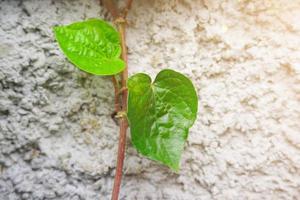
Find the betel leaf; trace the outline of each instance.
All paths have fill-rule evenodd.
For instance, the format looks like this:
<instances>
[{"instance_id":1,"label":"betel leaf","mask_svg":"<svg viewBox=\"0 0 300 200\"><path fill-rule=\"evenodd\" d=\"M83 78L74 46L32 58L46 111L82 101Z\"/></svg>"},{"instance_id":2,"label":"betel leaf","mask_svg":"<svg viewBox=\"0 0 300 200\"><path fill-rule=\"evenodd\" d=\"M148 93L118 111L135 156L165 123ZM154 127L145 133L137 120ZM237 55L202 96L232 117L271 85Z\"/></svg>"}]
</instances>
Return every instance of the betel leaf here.
<instances>
[{"instance_id":1,"label":"betel leaf","mask_svg":"<svg viewBox=\"0 0 300 200\"><path fill-rule=\"evenodd\" d=\"M111 75L116 74L120 72L124 69L125 65L124 61L119 58L121 53L121 49L119 35L117 31L111 25L106 22L102 20L96 19L91 19L86 21L73 23L73 24L65 26L60 26L54 27L54 32L59 45L64 53L71 62L76 66L82 70L96 75Z\"/></svg>"},{"instance_id":2,"label":"betel leaf","mask_svg":"<svg viewBox=\"0 0 300 200\"><path fill-rule=\"evenodd\" d=\"M128 79L128 90L129 94L128 99L128 112L127 114L131 132L131 137L133 145L140 153L153 160L159 161L178 172L181 155L184 148L184 144L187 139L189 129L193 124L196 118L198 104L197 95L192 83L188 78L181 74L172 70L166 69L168 70L162 70L157 76L153 83L148 75L141 73L134 75Z\"/></svg>"}]
</instances>

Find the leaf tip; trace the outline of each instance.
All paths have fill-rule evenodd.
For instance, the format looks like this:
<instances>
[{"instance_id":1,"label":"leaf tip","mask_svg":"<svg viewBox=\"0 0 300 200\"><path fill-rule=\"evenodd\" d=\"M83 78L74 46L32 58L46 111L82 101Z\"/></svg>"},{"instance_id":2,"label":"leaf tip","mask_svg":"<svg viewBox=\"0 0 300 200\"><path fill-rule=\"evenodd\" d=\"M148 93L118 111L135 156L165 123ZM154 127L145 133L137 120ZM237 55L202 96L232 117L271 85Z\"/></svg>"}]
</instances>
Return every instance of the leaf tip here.
<instances>
[{"instance_id":1,"label":"leaf tip","mask_svg":"<svg viewBox=\"0 0 300 200\"><path fill-rule=\"evenodd\" d=\"M168 166L173 172L178 174L180 170L180 168L179 164L175 164L177 165L171 165L173 166L168 165Z\"/></svg>"}]
</instances>

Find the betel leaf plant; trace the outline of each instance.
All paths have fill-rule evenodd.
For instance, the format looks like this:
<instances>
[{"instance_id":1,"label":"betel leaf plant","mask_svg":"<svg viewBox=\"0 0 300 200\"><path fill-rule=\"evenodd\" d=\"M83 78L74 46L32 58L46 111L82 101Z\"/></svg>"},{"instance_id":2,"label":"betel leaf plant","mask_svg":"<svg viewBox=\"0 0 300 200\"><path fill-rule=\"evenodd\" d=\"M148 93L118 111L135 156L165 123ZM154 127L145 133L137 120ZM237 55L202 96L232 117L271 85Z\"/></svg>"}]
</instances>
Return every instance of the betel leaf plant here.
<instances>
[{"instance_id":1,"label":"betel leaf plant","mask_svg":"<svg viewBox=\"0 0 300 200\"><path fill-rule=\"evenodd\" d=\"M115 179L112 195L113 200L118 199L120 187L125 150L125 146L126 132L129 125L130 128L132 143L139 153L151 159L166 165L176 172L179 170L180 159L188 133L189 128L192 126L196 118L198 102L197 95L192 83L187 77L180 73L170 69L165 69L158 73L154 81L147 74L141 73L136 74L128 78L127 53L125 38L126 19L126 15L131 6L132 0L127 1L124 11L120 13L113 0L103 0L102 2L110 12L113 17L117 29L109 23L100 19L90 19L64 26L58 26L54 27L54 33L57 41L60 47L70 62L80 69L91 74L102 76L111 76L113 82L115 93L115 110L116 116L119 120L120 132L117 163Z\"/></svg>"}]
</instances>

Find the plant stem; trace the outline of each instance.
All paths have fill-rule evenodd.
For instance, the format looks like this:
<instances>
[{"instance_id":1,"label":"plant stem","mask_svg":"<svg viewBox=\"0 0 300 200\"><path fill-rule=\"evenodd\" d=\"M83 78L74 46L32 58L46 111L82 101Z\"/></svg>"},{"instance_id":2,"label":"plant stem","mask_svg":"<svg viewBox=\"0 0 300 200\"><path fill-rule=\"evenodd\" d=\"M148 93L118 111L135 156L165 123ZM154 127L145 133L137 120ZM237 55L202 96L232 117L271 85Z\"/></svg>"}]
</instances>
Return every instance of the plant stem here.
<instances>
[{"instance_id":1,"label":"plant stem","mask_svg":"<svg viewBox=\"0 0 300 200\"><path fill-rule=\"evenodd\" d=\"M126 139L127 125L127 121L125 118L121 118L120 121L120 132L119 137L118 154L116 171L113 188L111 200L118 200L120 189L121 182L122 176L122 172L125 154Z\"/></svg>"},{"instance_id":2,"label":"plant stem","mask_svg":"<svg viewBox=\"0 0 300 200\"><path fill-rule=\"evenodd\" d=\"M122 117L121 119L120 117L120 134L119 139L118 154L116 171L113 190L112 195L112 200L118 200L119 193L122 176L122 172L125 154L126 136L127 129L128 127L128 123L126 118ZM127 56L127 50L125 36L125 23L122 23L118 25L118 29L121 37L122 53L122 58L125 62L125 68L121 75L122 75L122 88L125 88L127 84L128 74L128 69L127 65L128 61ZM127 101L128 91L123 89L121 101L122 105L122 111L126 112L127 110Z\"/></svg>"},{"instance_id":3,"label":"plant stem","mask_svg":"<svg viewBox=\"0 0 300 200\"><path fill-rule=\"evenodd\" d=\"M115 110L114 114L117 114L121 109L120 100L119 96L120 92L118 81L115 75L113 75L112 78L112 80L114 88L114 93L115 97L114 98Z\"/></svg>"},{"instance_id":4,"label":"plant stem","mask_svg":"<svg viewBox=\"0 0 300 200\"><path fill-rule=\"evenodd\" d=\"M124 9L124 13L123 17L126 18L127 16L128 11L132 8L131 7L133 0L127 0L126 5Z\"/></svg>"},{"instance_id":5,"label":"plant stem","mask_svg":"<svg viewBox=\"0 0 300 200\"><path fill-rule=\"evenodd\" d=\"M119 16L119 12L115 4L114 0L102 0L102 1L100 0L100 4L102 3L107 9L113 18L115 19Z\"/></svg>"},{"instance_id":6,"label":"plant stem","mask_svg":"<svg viewBox=\"0 0 300 200\"><path fill-rule=\"evenodd\" d=\"M120 88L125 88L127 87L128 71L128 59L127 55L126 38L125 40L126 34L126 23L127 22L118 24L118 28L121 38L122 58L124 60L125 64L125 68L122 72L121 81L122 87ZM127 98L128 94L127 90L125 90L123 91L122 100L122 110L125 111L126 111L127 107Z\"/></svg>"},{"instance_id":7,"label":"plant stem","mask_svg":"<svg viewBox=\"0 0 300 200\"><path fill-rule=\"evenodd\" d=\"M117 26L120 36L121 43L122 53L121 57L125 63L125 68L121 74L121 88L126 88L127 84L128 74L128 60L127 55L126 38L125 40L126 34L126 17L127 13L131 6L133 0L127 0L125 9L124 10L123 16L121 16L115 4L114 0L102 0L103 4L108 10L116 22ZM126 136L128 125L127 119L123 116L118 120L120 121L118 153L116 171L113 188L112 195L112 200L118 200L121 182L122 176L123 165L125 156ZM122 112L127 112L127 102L128 92L126 89L122 91L122 95L120 99L119 94L119 88L115 88L115 106L120 112L120 107ZM117 107L116 100L118 103L121 98L121 107L119 106ZM116 86L115 81L117 84L116 79L112 78L115 87Z\"/></svg>"}]
</instances>

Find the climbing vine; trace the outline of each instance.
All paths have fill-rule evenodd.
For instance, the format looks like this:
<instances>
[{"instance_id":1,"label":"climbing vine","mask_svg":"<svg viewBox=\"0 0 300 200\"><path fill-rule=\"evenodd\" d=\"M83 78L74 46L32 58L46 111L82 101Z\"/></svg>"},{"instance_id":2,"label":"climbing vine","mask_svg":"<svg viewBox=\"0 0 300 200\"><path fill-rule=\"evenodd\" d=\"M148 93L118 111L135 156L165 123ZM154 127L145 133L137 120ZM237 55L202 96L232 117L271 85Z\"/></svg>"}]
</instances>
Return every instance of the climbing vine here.
<instances>
[{"instance_id":1,"label":"climbing vine","mask_svg":"<svg viewBox=\"0 0 300 200\"><path fill-rule=\"evenodd\" d=\"M102 2L114 19L114 26L107 22L101 19L89 19L85 21L73 23L69 25L53 27L56 39L60 47L70 62L80 69L88 73L100 76L111 76L114 87L115 95L115 117L119 119L120 131L116 172L114 186L112 194L112 199L117 200L119 195L123 164L125 153L126 133L129 125L130 129L132 143L139 153L151 159L166 165L176 172L179 170L180 159L188 133L189 128L192 126L196 118L198 103L197 96L195 89L192 83L187 77L180 73L170 69L165 69L158 73L153 82L148 74L140 73L136 74L128 78L127 51L125 36L126 28L126 16L131 6L132 0L127 0L125 8L121 13L112 0L103 0Z\"/></svg>"}]
</instances>

